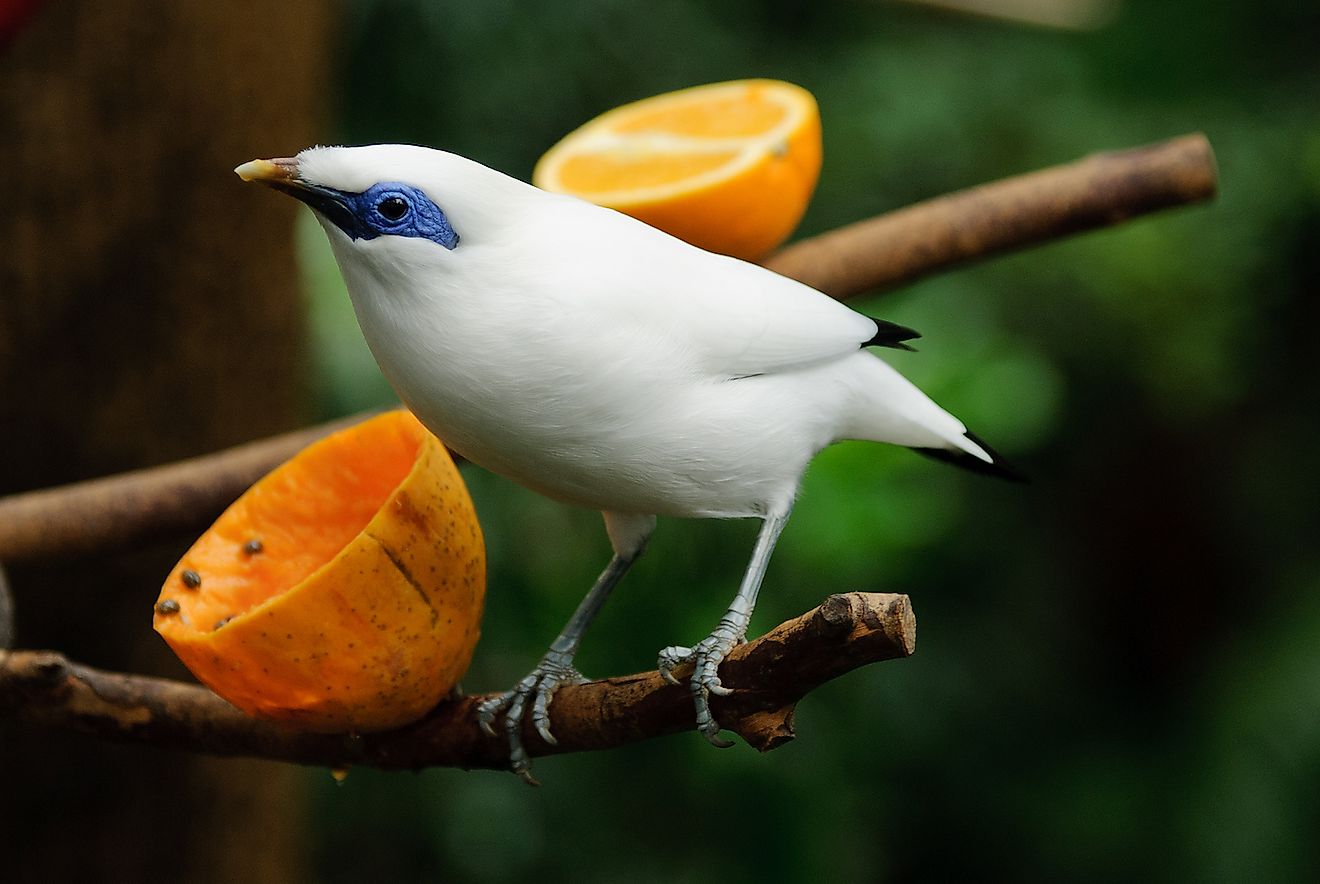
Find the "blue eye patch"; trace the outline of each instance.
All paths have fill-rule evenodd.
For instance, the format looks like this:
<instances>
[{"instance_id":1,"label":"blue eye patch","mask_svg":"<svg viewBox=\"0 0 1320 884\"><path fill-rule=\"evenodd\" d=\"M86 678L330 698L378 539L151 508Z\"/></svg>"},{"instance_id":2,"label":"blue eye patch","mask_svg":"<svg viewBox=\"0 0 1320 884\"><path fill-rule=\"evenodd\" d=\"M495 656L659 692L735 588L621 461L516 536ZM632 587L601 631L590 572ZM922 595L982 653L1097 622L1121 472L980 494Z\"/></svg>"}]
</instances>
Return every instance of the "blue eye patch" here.
<instances>
[{"instance_id":1,"label":"blue eye patch","mask_svg":"<svg viewBox=\"0 0 1320 884\"><path fill-rule=\"evenodd\" d=\"M457 247L460 238L443 211L418 188L399 182L381 182L358 194L296 181L274 185L307 204L354 240L367 240L382 236L400 236L427 239L451 251Z\"/></svg>"}]
</instances>

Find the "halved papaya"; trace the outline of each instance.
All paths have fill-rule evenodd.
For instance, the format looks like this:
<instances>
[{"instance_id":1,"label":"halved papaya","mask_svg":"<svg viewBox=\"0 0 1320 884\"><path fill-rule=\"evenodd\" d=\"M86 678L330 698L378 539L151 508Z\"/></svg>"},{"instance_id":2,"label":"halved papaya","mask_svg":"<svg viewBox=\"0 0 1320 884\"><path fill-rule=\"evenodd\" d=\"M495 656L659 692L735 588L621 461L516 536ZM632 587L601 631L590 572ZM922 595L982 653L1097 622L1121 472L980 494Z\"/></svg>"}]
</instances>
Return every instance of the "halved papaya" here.
<instances>
[{"instance_id":1,"label":"halved papaya","mask_svg":"<svg viewBox=\"0 0 1320 884\"><path fill-rule=\"evenodd\" d=\"M379 415L315 442L252 486L188 550L166 579L155 608L154 627L200 681L246 713L315 732L374 731L397 727L422 717L452 689L468 666L478 637L485 590L485 548L471 500L446 448L407 411Z\"/></svg>"}]
</instances>

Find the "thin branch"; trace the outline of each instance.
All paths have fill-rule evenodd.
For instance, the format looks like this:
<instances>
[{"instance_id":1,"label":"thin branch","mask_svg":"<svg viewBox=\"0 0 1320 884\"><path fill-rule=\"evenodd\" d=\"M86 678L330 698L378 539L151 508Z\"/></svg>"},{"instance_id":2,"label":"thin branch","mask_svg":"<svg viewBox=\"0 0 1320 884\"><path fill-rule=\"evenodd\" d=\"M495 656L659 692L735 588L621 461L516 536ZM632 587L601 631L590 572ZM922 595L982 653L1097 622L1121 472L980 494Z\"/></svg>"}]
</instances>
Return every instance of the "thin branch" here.
<instances>
[{"instance_id":1,"label":"thin branch","mask_svg":"<svg viewBox=\"0 0 1320 884\"><path fill-rule=\"evenodd\" d=\"M1164 208L1197 202L1214 196L1217 188L1217 172L1213 151L1204 135L1192 134L1148 146L1089 156L1080 160L939 197L798 242L770 257L765 266L842 299L897 286L954 266L1091 229L1111 225Z\"/></svg>"},{"instance_id":2,"label":"thin branch","mask_svg":"<svg viewBox=\"0 0 1320 884\"><path fill-rule=\"evenodd\" d=\"M927 201L794 244L771 257L765 265L842 299L906 282L959 264L1212 196L1216 187L1215 159L1207 140L1198 134L1121 152L1106 153ZM305 445L336 428L363 418L359 416L182 462L93 481L0 499L0 561L10 562L107 550L205 524L258 478Z\"/></svg>"},{"instance_id":3,"label":"thin branch","mask_svg":"<svg viewBox=\"0 0 1320 884\"><path fill-rule=\"evenodd\" d=\"M508 751L504 739L490 738L479 730L474 709L481 696L446 701L420 722L392 732L360 735L329 735L294 732L246 716L204 688L168 680L104 672L76 664L53 652L0 652L0 716L109 739L230 756L251 756L315 765L413 769L430 766L497 769L507 767ZM735 693L711 699L716 719L760 751L768 751L794 738L793 713L797 702L817 686L868 663L909 656L915 649L915 617L906 595L850 593L831 596L819 607L781 625L756 640L735 648L721 668L721 678ZM693 709L687 688L668 684L654 671L560 688L550 710L558 746L544 744L529 726L523 736L531 756L604 749L693 728Z\"/></svg>"},{"instance_id":4,"label":"thin branch","mask_svg":"<svg viewBox=\"0 0 1320 884\"><path fill-rule=\"evenodd\" d=\"M0 562L12 563L58 556L69 556L127 547L133 543L204 525L255 481L308 444L336 430L366 418L362 414L237 446L220 452L107 477L0 498Z\"/></svg>"},{"instance_id":5,"label":"thin branch","mask_svg":"<svg viewBox=\"0 0 1320 884\"><path fill-rule=\"evenodd\" d=\"M0 652L11 647L15 634L15 629L13 619L13 602L6 574L2 565L0 568Z\"/></svg>"}]
</instances>

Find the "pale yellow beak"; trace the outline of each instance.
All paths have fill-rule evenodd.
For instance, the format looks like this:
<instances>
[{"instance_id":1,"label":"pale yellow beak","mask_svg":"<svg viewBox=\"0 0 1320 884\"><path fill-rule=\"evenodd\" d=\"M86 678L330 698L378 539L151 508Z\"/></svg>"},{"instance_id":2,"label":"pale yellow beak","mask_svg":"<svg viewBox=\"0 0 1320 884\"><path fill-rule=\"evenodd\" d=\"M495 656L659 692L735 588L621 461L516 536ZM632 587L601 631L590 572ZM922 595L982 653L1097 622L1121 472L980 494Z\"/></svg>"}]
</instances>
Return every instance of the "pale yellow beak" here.
<instances>
[{"instance_id":1,"label":"pale yellow beak","mask_svg":"<svg viewBox=\"0 0 1320 884\"><path fill-rule=\"evenodd\" d=\"M286 157L269 159L255 159L237 166L234 171L245 182L255 181L269 184L278 183L291 183L298 180L298 162L296 158Z\"/></svg>"}]
</instances>

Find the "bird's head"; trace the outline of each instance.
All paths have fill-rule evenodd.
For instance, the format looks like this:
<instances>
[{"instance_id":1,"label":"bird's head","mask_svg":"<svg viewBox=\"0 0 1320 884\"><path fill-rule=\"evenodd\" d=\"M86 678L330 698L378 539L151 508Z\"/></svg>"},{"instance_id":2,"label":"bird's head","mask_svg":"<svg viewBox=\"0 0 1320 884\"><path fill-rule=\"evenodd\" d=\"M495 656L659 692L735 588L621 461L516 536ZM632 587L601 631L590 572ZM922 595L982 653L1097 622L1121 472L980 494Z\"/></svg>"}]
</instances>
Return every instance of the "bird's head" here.
<instances>
[{"instance_id":1,"label":"bird's head","mask_svg":"<svg viewBox=\"0 0 1320 884\"><path fill-rule=\"evenodd\" d=\"M325 229L341 266L361 262L399 266L444 264L477 244L497 242L504 230L515 224L520 205L535 188L452 153L408 145L377 145L361 147L313 147L293 157L249 161L234 170L245 181L260 181L309 205Z\"/></svg>"}]
</instances>

